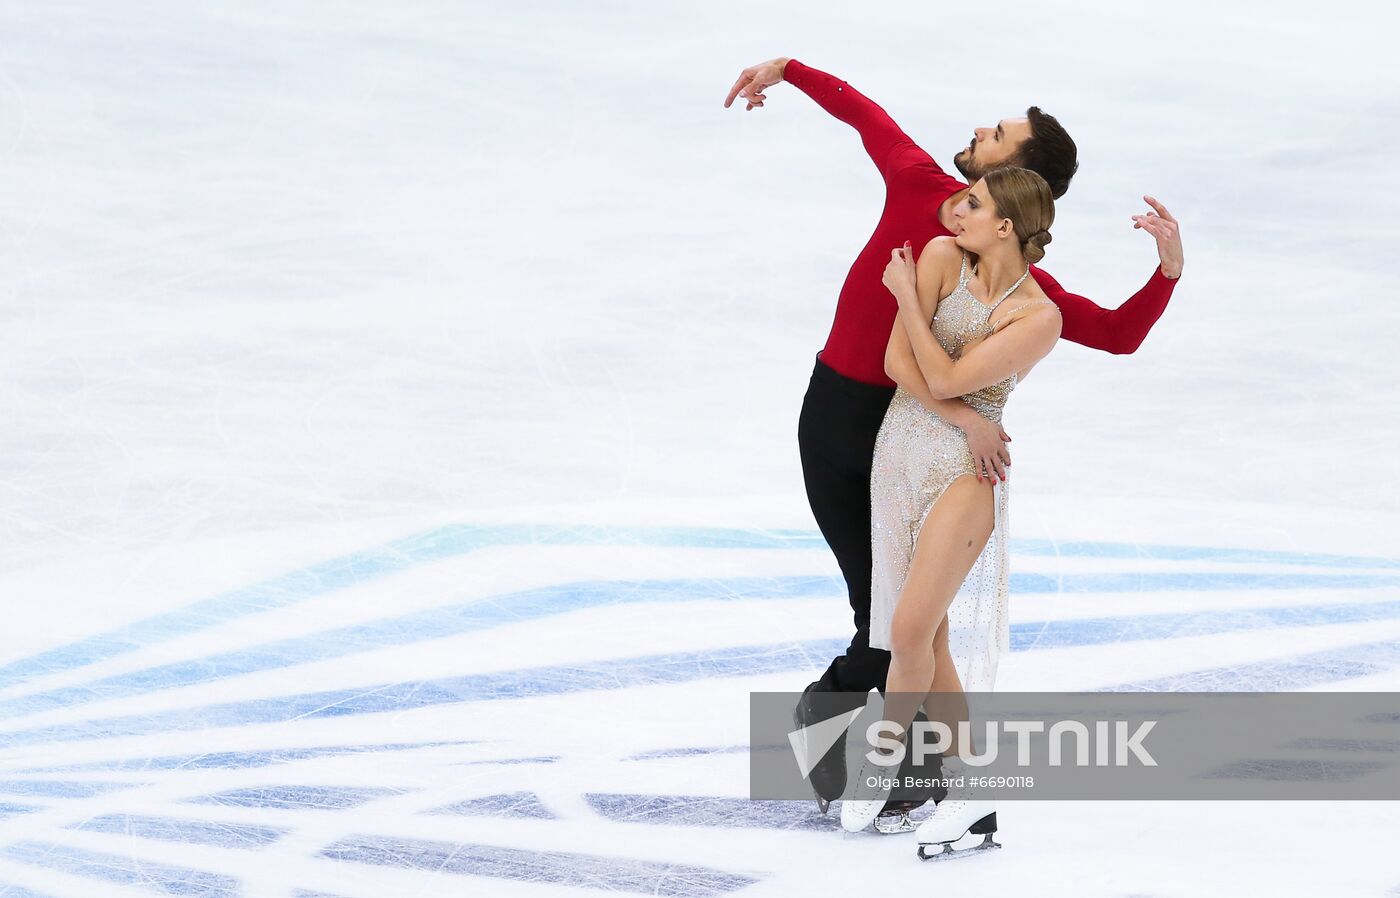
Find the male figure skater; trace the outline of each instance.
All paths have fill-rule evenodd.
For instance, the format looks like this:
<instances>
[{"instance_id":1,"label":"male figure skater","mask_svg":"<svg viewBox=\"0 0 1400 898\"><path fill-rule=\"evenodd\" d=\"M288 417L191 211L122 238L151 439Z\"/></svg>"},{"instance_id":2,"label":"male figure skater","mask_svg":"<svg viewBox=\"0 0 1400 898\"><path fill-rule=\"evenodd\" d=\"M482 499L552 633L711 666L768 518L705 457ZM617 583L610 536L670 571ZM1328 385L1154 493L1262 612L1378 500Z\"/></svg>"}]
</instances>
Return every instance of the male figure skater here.
<instances>
[{"instance_id":1,"label":"male figure skater","mask_svg":"<svg viewBox=\"0 0 1400 898\"><path fill-rule=\"evenodd\" d=\"M886 184L886 204L872 236L856 258L841 289L830 334L817 359L799 418L798 441L805 486L813 514L843 573L857 631L844 654L834 659L820 679L808 686L795 714L799 727L835 712L826 702L820 715L811 708L812 693L845 693L857 708L872 687L884 690L891 654L869 646L871 571L870 480L874 443L896 385L884 372L884 354L898 307L881 281L891 250L909 241L917 254L934 236L952 235L952 210L965 196L971 183L995 167L1013 165L1031 169L1044 177L1056 199L1064 194L1078 166L1076 145L1055 118L1032 106L1024 117L1002 119L994 128L977 128L968 147L958 151L953 162L968 184L951 177L876 104L843 81L789 58L779 58L744 69L725 99L726 109L740 96L749 110L763 107L767 89L783 81L793 84L836 118L854 127ZM1065 290L1047 273L1032 266L1032 276L1062 313L1062 338L1118 355L1134 352L1165 309L1184 264L1177 222L1156 199L1143 197L1155 211L1133 217L1134 225L1155 236L1161 263L1143 288L1112 311ZM916 397L941 417L965 431L971 452L989 478L1004 479L1010 460L1005 433L960 400L936 400L927 394ZM845 787L844 740L839 740L810 777L824 811ZM906 812L930 796L896 795L886 810Z\"/></svg>"}]
</instances>

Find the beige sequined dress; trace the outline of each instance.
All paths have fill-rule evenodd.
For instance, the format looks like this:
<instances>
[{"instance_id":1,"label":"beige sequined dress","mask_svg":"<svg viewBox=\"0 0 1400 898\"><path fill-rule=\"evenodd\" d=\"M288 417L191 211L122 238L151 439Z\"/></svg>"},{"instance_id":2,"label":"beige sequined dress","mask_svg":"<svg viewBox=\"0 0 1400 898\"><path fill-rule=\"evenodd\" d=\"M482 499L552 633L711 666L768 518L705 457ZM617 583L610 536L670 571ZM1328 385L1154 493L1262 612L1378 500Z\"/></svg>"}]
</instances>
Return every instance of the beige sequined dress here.
<instances>
[{"instance_id":1,"label":"beige sequined dress","mask_svg":"<svg viewBox=\"0 0 1400 898\"><path fill-rule=\"evenodd\" d=\"M976 475L964 433L924 407L913 395L899 387L893 397L877 437L872 466L872 593L870 646L888 650L891 621L925 517L946 488L960 475ZM949 609L949 644L962 683L966 691L991 691L1000 655L1009 648L1008 487L1004 482L994 486L995 525L991 535ZM986 337L1011 319L1005 315L991 327L992 312L1024 281L1025 275L991 307L975 298L968 288L968 268L965 254L957 288L939 303L931 327L939 344L956 360L967 345ZM961 398L986 418L997 423L1016 381L1016 374Z\"/></svg>"}]
</instances>

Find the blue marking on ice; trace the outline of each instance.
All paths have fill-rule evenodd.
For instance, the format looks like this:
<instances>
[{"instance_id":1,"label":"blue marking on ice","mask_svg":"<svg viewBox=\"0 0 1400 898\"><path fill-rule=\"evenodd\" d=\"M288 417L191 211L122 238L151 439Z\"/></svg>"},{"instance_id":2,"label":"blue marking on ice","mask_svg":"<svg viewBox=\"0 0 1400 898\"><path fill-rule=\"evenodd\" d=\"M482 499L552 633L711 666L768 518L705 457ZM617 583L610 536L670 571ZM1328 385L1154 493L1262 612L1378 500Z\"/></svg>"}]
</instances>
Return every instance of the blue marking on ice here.
<instances>
[{"instance_id":1,"label":"blue marking on ice","mask_svg":"<svg viewBox=\"0 0 1400 898\"><path fill-rule=\"evenodd\" d=\"M760 881L757 876L677 863L544 850L361 835L344 838L320 852L330 859L409 869L516 880L539 886L562 885L680 898L702 898L736 891Z\"/></svg>"},{"instance_id":2,"label":"blue marking on ice","mask_svg":"<svg viewBox=\"0 0 1400 898\"><path fill-rule=\"evenodd\" d=\"M1250 663L1241 663L1106 686L1094 691L1195 692L1287 692L1386 672L1400 666L1400 639L1354 645Z\"/></svg>"},{"instance_id":3,"label":"blue marking on ice","mask_svg":"<svg viewBox=\"0 0 1400 898\"><path fill-rule=\"evenodd\" d=\"M0 782L0 794L65 798L87 798L148 785L144 783L124 782L72 781L13 780Z\"/></svg>"},{"instance_id":4,"label":"blue marking on ice","mask_svg":"<svg viewBox=\"0 0 1400 898\"><path fill-rule=\"evenodd\" d=\"M377 799L404 794L409 790L388 788L353 786L320 786L271 785L233 790L202 796L181 799L182 803L211 804L230 807L291 809L334 810L356 807Z\"/></svg>"},{"instance_id":5,"label":"blue marking on ice","mask_svg":"<svg viewBox=\"0 0 1400 898\"><path fill-rule=\"evenodd\" d=\"M636 526L490 525L454 524L423 532L381 546L338 557L209 598L172 611L148 617L66 645L0 665L0 688L30 678L80 667L236 619L262 613L410 569L418 565L458 556L486 547L518 545L559 546L597 545L731 549L822 549L825 545L817 531L779 529L764 531L719 528ZM1126 543L1014 540L1012 553L1069 557L1130 558L1400 569L1400 559L1205 547L1159 546ZM1143 575L1131 575L1124 583L1141 584ZM1234 588L1222 579L1219 586L1194 588Z\"/></svg>"},{"instance_id":6,"label":"blue marking on ice","mask_svg":"<svg viewBox=\"0 0 1400 898\"><path fill-rule=\"evenodd\" d=\"M268 826L240 823L203 821L179 818L123 814L107 814L69 825L64 828L136 836L150 839L210 845L230 849L258 849L274 842L287 834L289 830Z\"/></svg>"},{"instance_id":7,"label":"blue marking on ice","mask_svg":"<svg viewBox=\"0 0 1400 898\"><path fill-rule=\"evenodd\" d=\"M30 813L45 809L40 806L21 805L5 802L0 802L0 820L13 816L21 814Z\"/></svg>"},{"instance_id":8,"label":"blue marking on ice","mask_svg":"<svg viewBox=\"0 0 1400 898\"><path fill-rule=\"evenodd\" d=\"M822 639L799 643L754 645L616 659L572 665L531 668L422 681L391 683L95 720L1 733L0 744L5 746L286 721L296 719L355 715L455 703L527 697L597 689L616 689L721 676L741 676L818 667L845 648L845 639ZM1047 649L1269 628L1387 619L1400 615L1400 601L1150 615L1015 624L1012 628L1012 650Z\"/></svg>"},{"instance_id":9,"label":"blue marking on ice","mask_svg":"<svg viewBox=\"0 0 1400 898\"><path fill-rule=\"evenodd\" d=\"M155 890L172 895L191 895L203 898L237 898L241 893L239 880L234 877L127 856L90 851L62 844L21 841L0 848L0 856L10 860L46 867L68 874Z\"/></svg>"},{"instance_id":10,"label":"blue marking on ice","mask_svg":"<svg viewBox=\"0 0 1400 898\"><path fill-rule=\"evenodd\" d=\"M42 893L23 888L19 886L7 883L0 882L0 898L57 898L49 893Z\"/></svg>"},{"instance_id":11,"label":"blue marking on ice","mask_svg":"<svg viewBox=\"0 0 1400 898\"><path fill-rule=\"evenodd\" d=\"M572 582L482 598L272 642L258 646L133 671L90 682L0 701L0 719L197 684L350 655L380 648L445 637L589 608L636 603L699 601L742 601L826 597L843 593L841 581L829 576L702 578ZM1165 590L1198 591L1232 591L1310 588L1369 588L1400 584L1399 576L1167 572L1143 573L1075 574L1052 578L1036 574L1012 575L1012 592L1019 596L1041 593L1141 592ZM1314 615L1314 622L1322 623L1325 612ZM1160 626L1154 633L1173 636ZM1193 621L1206 621L1206 615L1195 615Z\"/></svg>"},{"instance_id":12,"label":"blue marking on ice","mask_svg":"<svg viewBox=\"0 0 1400 898\"><path fill-rule=\"evenodd\" d=\"M420 813L438 815L493 816L515 818L556 819L555 815L543 804L535 793L526 791L476 797L441 807L424 811Z\"/></svg>"},{"instance_id":13,"label":"blue marking on ice","mask_svg":"<svg viewBox=\"0 0 1400 898\"><path fill-rule=\"evenodd\" d=\"M822 639L804 643L779 643L606 660L585 664L543 667L311 693L96 720L0 733L0 746L145 734L213 727L382 712L453 703L516 698L595 689L616 689L709 677L731 677L810 668L844 650L844 640ZM1013 651L1124 642L1129 639L1161 639L1245 630L1384 619L1400 615L1400 602L1359 602L1355 604L1249 609L1023 623L1011 627Z\"/></svg>"},{"instance_id":14,"label":"blue marking on ice","mask_svg":"<svg viewBox=\"0 0 1400 898\"><path fill-rule=\"evenodd\" d=\"M585 799L594 811L614 822L659 825L753 828L808 831L836 831L840 829L839 816L815 814L813 801L752 801L745 797L594 793L587 793Z\"/></svg>"},{"instance_id":15,"label":"blue marking on ice","mask_svg":"<svg viewBox=\"0 0 1400 898\"><path fill-rule=\"evenodd\" d=\"M1133 641L1174 639L1266 628L1313 627L1337 624L1395 619L1400 616L1400 601L1271 607L1195 612L1178 612L1119 617L1018 623L1011 626L1011 646L1013 651L1038 650Z\"/></svg>"},{"instance_id":16,"label":"blue marking on ice","mask_svg":"<svg viewBox=\"0 0 1400 898\"><path fill-rule=\"evenodd\" d=\"M659 682L681 682L720 676L743 676L757 673L806 669L825 664L832 654L844 648L846 640L825 639L811 642L717 648L709 650L607 660L579 664L385 684L287 696L271 697L50 726L0 734L0 745L9 746L35 743L197 730L218 727L336 717L390 711L399 712L431 706L598 689L617 689Z\"/></svg>"},{"instance_id":17,"label":"blue marking on ice","mask_svg":"<svg viewBox=\"0 0 1400 898\"><path fill-rule=\"evenodd\" d=\"M1013 553L1024 555L1154 560L1207 561L1214 563L1240 563L1355 568L1400 569L1400 558L1221 547L1144 544L1124 542L1084 541L1057 542L1053 539L1012 539L1010 548Z\"/></svg>"},{"instance_id":18,"label":"blue marking on ice","mask_svg":"<svg viewBox=\"0 0 1400 898\"><path fill-rule=\"evenodd\" d=\"M0 687L92 663L230 621L282 607L407 570L415 566L494 546L523 545L574 546L586 545L752 549L818 548L824 545L816 531L782 530L758 531L718 528L575 525L488 525L458 524L440 527L381 546L335 558L221 594L172 611L137 620L116 629L0 666Z\"/></svg>"},{"instance_id":19,"label":"blue marking on ice","mask_svg":"<svg viewBox=\"0 0 1400 898\"><path fill-rule=\"evenodd\" d=\"M36 693L0 702L0 717L8 717L209 682L230 677L335 658L381 648L465 633L590 607L637 602L766 599L839 595L843 589L837 580L827 576L796 577L575 582L492 596L263 644L259 647L217 654L117 675L90 683Z\"/></svg>"},{"instance_id":20,"label":"blue marking on ice","mask_svg":"<svg viewBox=\"0 0 1400 898\"><path fill-rule=\"evenodd\" d=\"M382 752L454 745L475 744L476 740L435 741L434 742L371 744L207 753L188 755L128 758L43 767L16 768L10 772L37 773L67 772L90 770L162 770L185 769L246 769L288 763L320 757L369 752Z\"/></svg>"}]
</instances>

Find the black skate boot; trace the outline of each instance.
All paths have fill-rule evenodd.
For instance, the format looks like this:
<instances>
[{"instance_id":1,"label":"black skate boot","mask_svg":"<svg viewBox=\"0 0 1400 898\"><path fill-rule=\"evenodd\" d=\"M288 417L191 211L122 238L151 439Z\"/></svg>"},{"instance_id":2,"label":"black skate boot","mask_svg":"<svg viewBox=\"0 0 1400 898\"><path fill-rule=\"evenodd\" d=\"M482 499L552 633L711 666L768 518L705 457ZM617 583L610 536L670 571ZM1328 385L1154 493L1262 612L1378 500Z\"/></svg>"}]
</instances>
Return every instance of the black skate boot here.
<instances>
[{"instance_id":1,"label":"black skate boot","mask_svg":"<svg viewBox=\"0 0 1400 898\"><path fill-rule=\"evenodd\" d=\"M829 692L822 688L822 683L818 681L810 684L803 692L794 710L794 723L799 730L864 706L867 696L862 693ZM845 737L836 740L808 774L808 780L815 793L821 814L828 813L831 803L841 797L846 788L848 774L845 755Z\"/></svg>"}]
</instances>

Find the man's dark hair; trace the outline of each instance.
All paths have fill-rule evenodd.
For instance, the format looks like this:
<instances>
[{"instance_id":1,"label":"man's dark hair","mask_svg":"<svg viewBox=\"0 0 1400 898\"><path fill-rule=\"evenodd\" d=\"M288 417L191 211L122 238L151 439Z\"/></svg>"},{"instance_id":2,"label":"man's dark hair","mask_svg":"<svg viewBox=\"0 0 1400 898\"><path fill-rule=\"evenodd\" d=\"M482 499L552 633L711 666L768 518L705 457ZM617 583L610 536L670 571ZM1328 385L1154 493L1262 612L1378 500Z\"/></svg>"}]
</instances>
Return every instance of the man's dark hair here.
<instances>
[{"instance_id":1,"label":"man's dark hair","mask_svg":"<svg viewBox=\"0 0 1400 898\"><path fill-rule=\"evenodd\" d=\"M1021 144L1013 163L1036 172L1048 183L1053 197L1057 199L1067 192L1071 180L1078 168L1076 145L1055 117L1045 113L1036 105L1026 110L1032 135Z\"/></svg>"}]
</instances>

